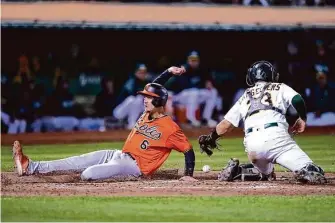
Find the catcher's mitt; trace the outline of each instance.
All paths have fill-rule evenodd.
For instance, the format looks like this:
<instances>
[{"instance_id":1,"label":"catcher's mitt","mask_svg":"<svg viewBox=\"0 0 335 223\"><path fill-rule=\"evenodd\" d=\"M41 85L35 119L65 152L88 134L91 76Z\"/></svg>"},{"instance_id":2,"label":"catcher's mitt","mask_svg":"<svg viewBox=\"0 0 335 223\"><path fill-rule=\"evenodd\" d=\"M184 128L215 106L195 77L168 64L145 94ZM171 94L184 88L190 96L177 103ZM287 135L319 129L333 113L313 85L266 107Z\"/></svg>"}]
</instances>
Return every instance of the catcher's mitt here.
<instances>
[{"instance_id":1,"label":"catcher's mitt","mask_svg":"<svg viewBox=\"0 0 335 223\"><path fill-rule=\"evenodd\" d=\"M198 140L200 147L200 151L201 153L205 152L208 156L210 156L214 153L213 152L212 150L216 148L217 149L218 149L218 145L215 138L214 140L211 136L211 134L208 135L201 135Z\"/></svg>"}]
</instances>

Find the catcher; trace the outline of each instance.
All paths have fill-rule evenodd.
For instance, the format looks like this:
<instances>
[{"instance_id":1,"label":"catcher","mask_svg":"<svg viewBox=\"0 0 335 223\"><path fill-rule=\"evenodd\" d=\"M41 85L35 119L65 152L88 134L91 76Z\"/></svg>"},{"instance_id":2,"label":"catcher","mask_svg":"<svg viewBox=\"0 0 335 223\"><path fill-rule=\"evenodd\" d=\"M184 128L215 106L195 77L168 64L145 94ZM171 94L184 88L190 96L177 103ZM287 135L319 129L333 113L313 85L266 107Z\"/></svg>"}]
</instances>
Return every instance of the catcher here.
<instances>
[{"instance_id":1,"label":"catcher","mask_svg":"<svg viewBox=\"0 0 335 223\"><path fill-rule=\"evenodd\" d=\"M168 98L167 90L162 86L168 79L174 75L180 75L185 72L185 68L174 67L170 67L151 83L146 85L143 91L137 93L144 96L144 104L145 110L130 133L122 149L123 150L111 149L102 150L58 160L46 161L32 161L24 154L20 142L15 141L13 145L13 156L17 171L19 176L40 173L46 173L56 171L82 171L81 176L81 180L100 180L114 177L135 176L133 177L146 176L151 176L165 161L168 157L171 151L175 150L184 154L185 158L185 170L184 175L180 180L191 181L196 181L193 177L195 161L195 155L191 145L181 129L172 119L164 113L164 107Z\"/></svg>"},{"instance_id":2,"label":"catcher","mask_svg":"<svg viewBox=\"0 0 335 223\"><path fill-rule=\"evenodd\" d=\"M210 134L200 136L199 141L201 152L204 152L211 156L214 148L218 148L217 141L218 139L234 128L239 126L240 120L244 125L244 145L249 161L253 164L239 165L239 159L231 159L226 167L222 170L218 176L218 180L223 181L231 181L235 179L250 180L270 180L275 179L274 168L274 164L278 164L288 169L293 172L296 179L301 182L318 183L326 183L323 169L314 163L309 157L296 143L292 138L289 132L289 125L285 116L288 111L292 107L296 110L298 117L292 127L293 134L304 132L306 125L306 110L303 98L294 90L283 83L278 83L279 76L272 64L266 61L258 61L249 68L246 77L246 83L250 86L235 104L228 112L223 119Z\"/></svg>"}]
</instances>

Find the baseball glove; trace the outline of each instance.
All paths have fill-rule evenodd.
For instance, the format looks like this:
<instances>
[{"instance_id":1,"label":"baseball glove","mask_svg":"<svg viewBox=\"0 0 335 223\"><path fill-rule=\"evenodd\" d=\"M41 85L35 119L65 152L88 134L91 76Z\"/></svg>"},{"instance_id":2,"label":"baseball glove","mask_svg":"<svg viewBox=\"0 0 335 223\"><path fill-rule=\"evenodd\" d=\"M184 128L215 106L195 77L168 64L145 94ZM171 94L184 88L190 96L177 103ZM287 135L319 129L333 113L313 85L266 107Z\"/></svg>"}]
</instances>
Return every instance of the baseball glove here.
<instances>
[{"instance_id":1,"label":"baseball glove","mask_svg":"<svg viewBox=\"0 0 335 223\"><path fill-rule=\"evenodd\" d=\"M218 149L218 145L216 141L216 140L211 137L211 134L207 135L201 135L198 140L200 147L200 151L201 153L205 152L208 156L210 156L214 153L213 152L212 150L216 148L217 149Z\"/></svg>"}]
</instances>

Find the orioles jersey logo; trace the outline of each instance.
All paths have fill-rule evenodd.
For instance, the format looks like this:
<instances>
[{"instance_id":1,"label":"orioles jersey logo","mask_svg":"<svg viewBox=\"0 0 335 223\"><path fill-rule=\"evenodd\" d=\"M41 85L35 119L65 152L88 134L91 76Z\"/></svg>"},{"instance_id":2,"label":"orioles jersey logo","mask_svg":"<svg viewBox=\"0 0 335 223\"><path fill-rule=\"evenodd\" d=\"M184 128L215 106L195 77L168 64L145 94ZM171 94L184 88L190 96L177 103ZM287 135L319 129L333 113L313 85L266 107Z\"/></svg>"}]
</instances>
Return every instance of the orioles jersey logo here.
<instances>
[{"instance_id":1,"label":"orioles jersey logo","mask_svg":"<svg viewBox=\"0 0 335 223\"><path fill-rule=\"evenodd\" d=\"M151 139L155 140L159 140L161 137L162 133L161 133L158 131L156 126L151 126L150 128L148 124L141 125L140 127L137 123L135 126L135 128L137 131L137 133L141 134Z\"/></svg>"}]
</instances>

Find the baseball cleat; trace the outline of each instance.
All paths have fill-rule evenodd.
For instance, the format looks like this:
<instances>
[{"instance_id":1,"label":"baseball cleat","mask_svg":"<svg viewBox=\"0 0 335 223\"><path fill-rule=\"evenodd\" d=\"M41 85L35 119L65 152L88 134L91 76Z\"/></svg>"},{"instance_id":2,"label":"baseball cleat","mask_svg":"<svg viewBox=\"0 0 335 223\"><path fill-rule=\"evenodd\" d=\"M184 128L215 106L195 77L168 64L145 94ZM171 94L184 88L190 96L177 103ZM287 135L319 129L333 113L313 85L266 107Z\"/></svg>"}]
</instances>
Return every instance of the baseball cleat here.
<instances>
[{"instance_id":1,"label":"baseball cleat","mask_svg":"<svg viewBox=\"0 0 335 223\"><path fill-rule=\"evenodd\" d=\"M16 168L16 170L19 176L21 176L27 174L27 171L29 163L29 158L25 155L23 154L22 147L19 141L15 140L17 141L14 141L12 149L13 155L14 164Z\"/></svg>"},{"instance_id":2,"label":"baseball cleat","mask_svg":"<svg viewBox=\"0 0 335 223\"><path fill-rule=\"evenodd\" d=\"M228 163L221 171L218 175L218 180L221 181L233 181L234 177L238 174L239 162L240 161L236 158L231 158Z\"/></svg>"},{"instance_id":3,"label":"baseball cleat","mask_svg":"<svg viewBox=\"0 0 335 223\"><path fill-rule=\"evenodd\" d=\"M296 171L295 170L294 175L297 181L302 183L313 184L323 184L327 183L327 180L324 175L318 172L312 171L307 171L303 169L304 170Z\"/></svg>"}]
</instances>

